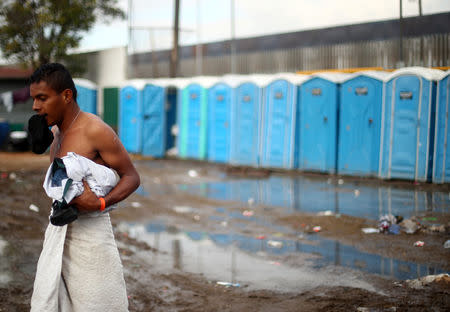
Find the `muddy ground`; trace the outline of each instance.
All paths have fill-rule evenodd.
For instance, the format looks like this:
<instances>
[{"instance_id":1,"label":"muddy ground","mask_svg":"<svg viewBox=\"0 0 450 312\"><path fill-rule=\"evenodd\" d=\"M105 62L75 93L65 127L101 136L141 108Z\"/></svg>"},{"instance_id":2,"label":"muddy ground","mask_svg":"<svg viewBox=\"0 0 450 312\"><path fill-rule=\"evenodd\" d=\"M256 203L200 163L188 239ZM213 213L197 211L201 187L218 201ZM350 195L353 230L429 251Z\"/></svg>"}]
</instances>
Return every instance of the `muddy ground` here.
<instances>
[{"instance_id":1,"label":"muddy ground","mask_svg":"<svg viewBox=\"0 0 450 312\"><path fill-rule=\"evenodd\" d=\"M246 208L245 204L220 202L181 190L173 185L192 182L187 172L191 168L195 169L197 181L211 181L241 174L260 177L271 174L293 174L267 171L237 171L224 166L205 163L174 160L152 160L134 159L146 189L159 189L156 193L149 196L131 195L111 216L123 264L129 299L129 311L448 311L450 307L450 281L445 278L418 289L411 288L405 281L360 272L358 276L371 285L372 290L349 286L331 286L326 283L310 289L294 292L281 292L271 289L255 289L246 285L239 287L224 287L204 275L188 273L176 268L162 272L152 263L151 256L162 252L155 247L134 238L119 225L123 223L151 221L162 217L175 227L208 229L212 231L215 227L208 217L211 213L206 207L221 204L240 213ZM48 163L48 156L38 156L27 153L0 153L0 311L29 311L29 307L37 261L42 246L44 231L47 225L50 201L43 192L42 183ZM445 232L421 231L415 234L385 235L381 234L367 235L360 232L363 227L376 226L376 221L341 215L322 216L300 213L287 216L267 207L256 207L256 213L263 213L269 222L308 232L314 225L321 224L322 230L318 235L336 240L372 254L437 266L448 272L450 268L450 250L442 247L449 238L449 213L439 214L437 222L445 227ZM250 224L241 231L248 236L258 236L266 230ZM195 213L178 213L172 208L178 205L198 208ZM301 261L290 258L276 258L280 262L295 266L302 266ZM418 185L401 182L398 187L433 188L428 184ZM424 247L413 247L414 242L419 240L427 241ZM29 209L31 203L39 207L39 213ZM448 186L438 186L443 191L448 191ZM141 207L133 207L132 202L139 202ZM375 179L366 183L382 183Z\"/></svg>"}]
</instances>

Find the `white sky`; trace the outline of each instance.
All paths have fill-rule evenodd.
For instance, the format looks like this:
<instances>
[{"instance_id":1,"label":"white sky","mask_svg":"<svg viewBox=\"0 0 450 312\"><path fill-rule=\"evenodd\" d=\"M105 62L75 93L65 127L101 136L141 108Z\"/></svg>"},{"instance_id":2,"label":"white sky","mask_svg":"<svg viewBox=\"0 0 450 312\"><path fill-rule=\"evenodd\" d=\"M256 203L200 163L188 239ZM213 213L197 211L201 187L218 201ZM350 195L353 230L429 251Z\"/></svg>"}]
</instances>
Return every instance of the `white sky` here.
<instances>
[{"instance_id":1,"label":"white sky","mask_svg":"<svg viewBox=\"0 0 450 312\"><path fill-rule=\"evenodd\" d=\"M398 18L399 14L399 0L235 0L235 38L241 38L319 28ZM230 9L232 0L180 0L181 5L180 14L180 28L185 31L180 32L180 44L184 45L230 39L231 35ZM173 8L174 0L133 0L133 24L137 26L171 28L173 21ZM79 51L95 50L126 45L128 41L128 21L114 21L108 25L99 23L88 33L84 36ZM450 11L450 0L422 0L422 9L424 15ZM170 30L153 30L154 49L166 49L172 47L172 34ZM147 29L134 32L134 41L132 46L133 50L146 51L151 50L150 33ZM403 13L405 17L418 15L418 0L403 0ZM128 12L128 0L119 0L119 5Z\"/></svg>"}]
</instances>

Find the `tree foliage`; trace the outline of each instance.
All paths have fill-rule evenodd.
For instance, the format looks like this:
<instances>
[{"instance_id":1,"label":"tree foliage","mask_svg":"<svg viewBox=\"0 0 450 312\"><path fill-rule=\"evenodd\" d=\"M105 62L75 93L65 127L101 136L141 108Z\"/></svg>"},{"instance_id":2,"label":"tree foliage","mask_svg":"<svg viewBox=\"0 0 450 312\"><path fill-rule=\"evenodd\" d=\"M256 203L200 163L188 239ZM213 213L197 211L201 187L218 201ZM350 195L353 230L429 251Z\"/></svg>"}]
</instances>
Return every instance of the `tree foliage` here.
<instances>
[{"instance_id":1,"label":"tree foliage","mask_svg":"<svg viewBox=\"0 0 450 312\"><path fill-rule=\"evenodd\" d=\"M66 58L68 49L77 48L82 37L82 33L91 29L99 18L109 21L114 18L124 18L124 13L117 5L117 0L0 0L0 48L5 58L36 68L42 64L55 61L60 61Z\"/></svg>"}]
</instances>

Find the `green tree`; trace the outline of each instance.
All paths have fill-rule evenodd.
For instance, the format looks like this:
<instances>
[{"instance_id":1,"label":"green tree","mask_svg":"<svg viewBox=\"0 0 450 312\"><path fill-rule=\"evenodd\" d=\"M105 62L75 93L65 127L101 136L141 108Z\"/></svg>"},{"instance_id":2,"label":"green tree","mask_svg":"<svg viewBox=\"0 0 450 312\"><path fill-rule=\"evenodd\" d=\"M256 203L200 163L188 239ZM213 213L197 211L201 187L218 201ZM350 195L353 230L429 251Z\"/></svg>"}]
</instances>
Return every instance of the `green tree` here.
<instances>
[{"instance_id":1,"label":"green tree","mask_svg":"<svg viewBox=\"0 0 450 312\"><path fill-rule=\"evenodd\" d=\"M125 14L117 5L117 0L0 0L0 48L5 58L35 69L40 65L45 63L70 59L66 52L70 49L77 48L82 37L82 33L90 30L98 19L108 22L115 18L124 18Z\"/></svg>"}]
</instances>

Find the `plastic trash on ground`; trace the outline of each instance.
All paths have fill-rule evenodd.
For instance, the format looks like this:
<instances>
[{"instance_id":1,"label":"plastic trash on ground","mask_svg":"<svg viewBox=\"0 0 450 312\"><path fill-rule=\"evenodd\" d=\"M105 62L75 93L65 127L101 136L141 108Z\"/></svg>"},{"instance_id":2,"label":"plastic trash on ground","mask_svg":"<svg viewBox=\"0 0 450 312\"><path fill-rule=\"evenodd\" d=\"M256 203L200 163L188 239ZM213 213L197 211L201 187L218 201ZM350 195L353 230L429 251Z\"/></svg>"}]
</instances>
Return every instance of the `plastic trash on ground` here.
<instances>
[{"instance_id":1,"label":"plastic trash on ground","mask_svg":"<svg viewBox=\"0 0 450 312\"><path fill-rule=\"evenodd\" d=\"M267 244L272 247L277 248L281 248L283 245L283 243L279 241L272 240L268 240L270 241L267 241Z\"/></svg>"},{"instance_id":2,"label":"plastic trash on ground","mask_svg":"<svg viewBox=\"0 0 450 312\"><path fill-rule=\"evenodd\" d=\"M317 213L317 216L332 216L333 214L334 213L330 210L326 210L328 211L321 211Z\"/></svg>"},{"instance_id":3,"label":"plastic trash on ground","mask_svg":"<svg viewBox=\"0 0 450 312\"><path fill-rule=\"evenodd\" d=\"M218 281L217 284L222 286L231 287L240 287L240 284L239 283L235 283L227 282Z\"/></svg>"},{"instance_id":4,"label":"plastic trash on ground","mask_svg":"<svg viewBox=\"0 0 450 312\"><path fill-rule=\"evenodd\" d=\"M400 225L405 233L410 234L414 234L419 228L418 224L412 220L410 219L406 219L401 222Z\"/></svg>"},{"instance_id":5,"label":"plastic trash on ground","mask_svg":"<svg viewBox=\"0 0 450 312\"><path fill-rule=\"evenodd\" d=\"M397 235L400 234L400 225L396 224L391 224L388 229L388 233L391 234Z\"/></svg>"},{"instance_id":6,"label":"plastic trash on ground","mask_svg":"<svg viewBox=\"0 0 450 312\"><path fill-rule=\"evenodd\" d=\"M250 217L254 215L254 212L250 210L246 210L243 212L243 216Z\"/></svg>"},{"instance_id":7,"label":"plastic trash on ground","mask_svg":"<svg viewBox=\"0 0 450 312\"><path fill-rule=\"evenodd\" d=\"M416 241L414 244L415 247L422 247L426 244L422 241Z\"/></svg>"},{"instance_id":8,"label":"plastic trash on ground","mask_svg":"<svg viewBox=\"0 0 450 312\"><path fill-rule=\"evenodd\" d=\"M189 170L188 173L189 176L193 178L198 177L198 175L197 171L193 170Z\"/></svg>"},{"instance_id":9,"label":"plastic trash on ground","mask_svg":"<svg viewBox=\"0 0 450 312\"><path fill-rule=\"evenodd\" d=\"M141 203L137 202L132 202L131 205L133 208L140 208L142 206Z\"/></svg>"},{"instance_id":10,"label":"plastic trash on ground","mask_svg":"<svg viewBox=\"0 0 450 312\"><path fill-rule=\"evenodd\" d=\"M321 226L314 226L313 229L314 232L320 232L322 230Z\"/></svg>"},{"instance_id":11,"label":"plastic trash on ground","mask_svg":"<svg viewBox=\"0 0 450 312\"><path fill-rule=\"evenodd\" d=\"M364 234L368 234L379 233L379 229L373 228L363 228L361 229Z\"/></svg>"},{"instance_id":12,"label":"plastic trash on ground","mask_svg":"<svg viewBox=\"0 0 450 312\"><path fill-rule=\"evenodd\" d=\"M39 212L39 207L33 204L30 204L29 208L30 210L35 212Z\"/></svg>"},{"instance_id":13,"label":"plastic trash on ground","mask_svg":"<svg viewBox=\"0 0 450 312\"><path fill-rule=\"evenodd\" d=\"M172 209L176 212L179 213L188 213L193 211L193 208L192 208L188 206L176 206Z\"/></svg>"},{"instance_id":14,"label":"plastic trash on ground","mask_svg":"<svg viewBox=\"0 0 450 312\"><path fill-rule=\"evenodd\" d=\"M421 289L430 284L435 283L445 283L446 285L450 285L450 278L449 274L444 273L444 274L433 275L429 275L418 279L410 280L406 280L406 284L410 287L416 289Z\"/></svg>"},{"instance_id":15,"label":"plastic trash on ground","mask_svg":"<svg viewBox=\"0 0 450 312\"><path fill-rule=\"evenodd\" d=\"M444 248L450 248L450 240L447 240L444 244Z\"/></svg>"}]
</instances>

